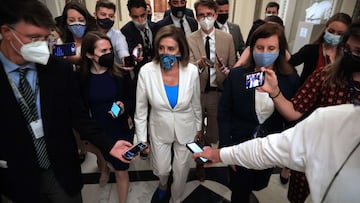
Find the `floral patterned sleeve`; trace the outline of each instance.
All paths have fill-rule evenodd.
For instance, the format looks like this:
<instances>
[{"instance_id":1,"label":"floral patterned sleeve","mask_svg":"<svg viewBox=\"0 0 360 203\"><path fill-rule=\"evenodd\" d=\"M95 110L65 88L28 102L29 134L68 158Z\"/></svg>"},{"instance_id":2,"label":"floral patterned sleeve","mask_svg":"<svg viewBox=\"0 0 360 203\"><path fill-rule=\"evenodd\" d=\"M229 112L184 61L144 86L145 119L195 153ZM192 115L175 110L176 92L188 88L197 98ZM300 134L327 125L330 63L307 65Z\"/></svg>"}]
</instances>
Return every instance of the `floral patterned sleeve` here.
<instances>
[{"instance_id":1,"label":"floral patterned sleeve","mask_svg":"<svg viewBox=\"0 0 360 203\"><path fill-rule=\"evenodd\" d=\"M295 110L303 114L309 113L318 107L320 99L322 98L321 94L323 86L323 83L325 79L325 72L323 67L316 69L307 79L304 83L298 90L294 96L291 100L293 104Z\"/></svg>"}]
</instances>

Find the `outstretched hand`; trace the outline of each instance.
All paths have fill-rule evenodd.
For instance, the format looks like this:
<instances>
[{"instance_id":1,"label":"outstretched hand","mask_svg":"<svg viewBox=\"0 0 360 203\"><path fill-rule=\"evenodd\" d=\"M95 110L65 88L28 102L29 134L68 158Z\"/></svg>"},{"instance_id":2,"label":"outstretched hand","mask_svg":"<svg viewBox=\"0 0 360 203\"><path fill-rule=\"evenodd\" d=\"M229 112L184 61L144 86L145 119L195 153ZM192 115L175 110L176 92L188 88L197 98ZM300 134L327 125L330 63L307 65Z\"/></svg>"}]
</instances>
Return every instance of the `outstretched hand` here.
<instances>
[{"instance_id":1,"label":"outstretched hand","mask_svg":"<svg viewBox=\"0 0 360 203\"><path fill-rule=\"evenodd\" d=\"M123 140L118 140L113 147L110 152L110 154L121 161L125 163L129 163L131 162L123 158L122 154L126 152L126 151L132 147L132 144L130 142Z\"/></svg>"},{"instance_id":2,"label":"outstretched hand","mask_svg":"<svg viewBox=\"0 0 360 203\"><path fill-rule=\"evenodd\" d=\"M211 161L212 162L206 163L204 165L206 168L214 163L216 163L221 162L220 155L220 150L218 149L212 149L211 147L207 146L202 149L204 150L203 152L195 153L193 154L193 158L195 159L199 157L202 157L207 159Z\"/></svg>"}]
</instances>

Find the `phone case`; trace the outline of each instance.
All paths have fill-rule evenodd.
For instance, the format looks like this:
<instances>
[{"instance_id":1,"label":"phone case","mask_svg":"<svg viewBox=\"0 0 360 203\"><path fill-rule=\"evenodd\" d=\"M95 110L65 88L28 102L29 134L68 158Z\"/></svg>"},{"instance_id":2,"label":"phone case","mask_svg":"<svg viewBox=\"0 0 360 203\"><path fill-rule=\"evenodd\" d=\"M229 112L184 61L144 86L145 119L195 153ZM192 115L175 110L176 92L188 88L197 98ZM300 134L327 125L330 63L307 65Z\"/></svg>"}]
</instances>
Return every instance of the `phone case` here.
<instances>
[{"instance_id":1,"label":"phone case","mask_svg":"<svg viewBox=\"0 0 360 203\"><path fill-rule=\"evenodd\" d=\"M147 144L143 143L138 143L138 144L134 146L127 151L121 156L127 160L131 160L140 152L148 147Z\"/></svg>"},{"instance_id":2,"label":"phone case","mask_svg":"<svg viewBox=\"0 0 360 203\"><path fill-rule=\"evenodd\" d=\"M186 146L192 153L196 153L204 151L203 150L197 143L193 142L191 143L187 143ZM209 162L209 160L205 158L201 157L200 157L196 159L196 161L202 164Z\"/></svg>"}]
</instances>

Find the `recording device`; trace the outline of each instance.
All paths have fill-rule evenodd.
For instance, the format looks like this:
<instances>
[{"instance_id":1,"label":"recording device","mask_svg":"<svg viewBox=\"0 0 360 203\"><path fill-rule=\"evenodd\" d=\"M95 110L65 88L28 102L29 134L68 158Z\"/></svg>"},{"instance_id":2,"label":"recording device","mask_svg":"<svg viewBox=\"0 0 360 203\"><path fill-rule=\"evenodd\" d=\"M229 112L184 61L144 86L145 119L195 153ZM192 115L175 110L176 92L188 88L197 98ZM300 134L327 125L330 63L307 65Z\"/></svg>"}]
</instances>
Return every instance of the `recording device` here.
<instances>
[{"instance_id":1,"label":"recording device","mask_svg":"<svg viewBox=\"0 0 360 203\"><path fill-rule=\"evenodd\" d=\"M139 48L135 48L133 51L132 55L136 58L138 58L140 56L141 48L137 47Z\"/></svg>"},{"instance_id":2,"label":"recording device","mask_svg":"<svg viewBox=\"0 0 360 203\"><path fill-rule=\"evenodd\" d=\"M214 65L214 61L213 63L210 59L206 58L204 60L205 64L209 66L209 67L213 67Z\"/></svg>"},{"instance_id":3,"label":"recording device","mask_svg":"<svg viewBox=\"0 0 360 203\"><path fill-rule=\"evenodd\" d=\"M193 142L191 143L187 143L186 145L189 150L193 153L203 152L203 150L197 143ZM211 161L207 159L202 157L198 157L197 159L196 157L196 161L203 164L206 163L210 162Z\"/></svg>"},{"instance_id":4,"label":"recording device","mask_svg":"<svg viewBox=\"0 0 360 203\"><path fill-rule=\"evenodd\" d=\"M76 47L74 42L71 43L57 44L55 44L53 45L52 50L53 55L57 56L58 57L69 56L76 55Z\"/></svg>"},{"instance_id":5,"label":"recording device","mask_svg":"<svg viewBox=\"0 0 360 203\"><path fill-rule=\"evenodd\" d=\"M258 71L254 72L246 74L245 75L246 84L245 85L246 89L255 88L264 85L265 79L265 72L261 71Z\"/></svg>"},{"instance_id":6,"label":"recording device","mask_svg":"<svg viewBox=\"0 0 360 203\"><path fill-rule=\"evenodd\" d=\"M134 67L135 66L135 62L133 56L128 56L124 58L124 64L125 62L124 66L127 67Z\"/></svg>"},{"instance_id":7,"label":"recording device","mask_svg":"<svg viewBox=\"0 0 360 203\"><path fill-rule=\"evenodd\" d=\"M147 148L149 146L146 144L141 142L131 148L129 150L122 154L123 158L130 161L131 160L140 152Z\"/></svg>"},{"instance_id":8,"label":"recording device","mask_svg":"<svg viewBox=\"0 0 360 203\"><path fill-rule=\"evenodd\" d=\"M114 102L113 103L111 109L111 111L115 117L119 117L118 116L121 110L120 106L118 105Z\"/></svg>"}]
</instances>

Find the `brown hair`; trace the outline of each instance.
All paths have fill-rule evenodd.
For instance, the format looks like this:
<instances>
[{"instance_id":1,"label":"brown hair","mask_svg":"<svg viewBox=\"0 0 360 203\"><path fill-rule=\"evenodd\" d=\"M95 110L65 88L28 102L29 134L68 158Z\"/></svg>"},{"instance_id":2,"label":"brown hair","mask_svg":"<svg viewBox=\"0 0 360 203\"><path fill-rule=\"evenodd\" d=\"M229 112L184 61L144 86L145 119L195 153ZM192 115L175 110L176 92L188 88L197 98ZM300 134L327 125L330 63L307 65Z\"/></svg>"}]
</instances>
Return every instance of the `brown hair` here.
<instances>
[{"instance_id":1,"label":"brown hair","mask_svg":"<svg viewBox=\"0 0 360 203\"><path fill-rule=\"evenodd\" d=\"M341 63L343 58L343 49L345 48L346 44L350 37L356 41L360 41L360 21L358 21L358 22L350 24L346 32L345 32L339 45L337 48L337 52L335 62L330 64L326 66L326 72L325 85L329 85L333 84L340 85L345 83L348 79L345 73L345 69L348 67L342 67Z\"/></svg>"},{"instance_id":2,"label":"brown hair","mask_svg":"<svg viewBox=\"0 0 360 203\"><path fill-rule=\"evenodd\" d=\"M95 7L95 11L97 12L101 7L109 9L112 9L115 13L116 11L116 5L112 2L108 0L98 0Z\"/></svg>"},{"instance_id":3,"label":"brown hair","mask_svg":"<svg viewBox=\"0 0 360 203\"><path fill-rule=\"evenodd\" d=\"M186 66L189 62L189 46L187 41L185 35L181 29L176 27L173 25L169 25L162 27L157 33L154 42L155 51L155 55L153 60L157 63L159 63L160 59L159 52L158 53L160 41L164 38L169 37L176 41L179 47L180 52L181 56L179 62L184 66Z\"/></svg>"},{"instance_id":4,"label":"brown hair","mask_svg":"<svg viewBox=\"0 0 360 203\"><path fill-rule=\"evenodd\" d=\"M330 17L329 19L326 23L325 26L320 34L317 38L313 43L314 44L320 44L324 41L323 37L325 33L326 30L331 23L336 22L336 21L341 22L348 26L351 24L352 20L350 16L348 14L344 13L337 13Z\"/></svg>"},{"instance_id":5,"label":"brown hair","mask_svg":"<svg viewBox=\"0 0 360 203\"><path fill-rule=\"evenodd\" d=\"M199 5L200 7L200 5L205 7L209 7L207 8L214 10L215 12L217 11L217 7L218 7L216 2L213 0L198 0L198 1L194 3L194 6L196 13L197 16L197 9Z\"/></svg>"},{"instance_id":6,"label":"brown hair","mask_svg":"<svg viewBox=\"0 0 360 203\"><path fill-rule=\"evenodd\" d=\"M278 37L279 45L279 55L275 62L274 63L274 71L281 74L286 75L293 73L294 69L287 61L286 58L286 51L288 50L288 46L283 27L280 24L268 22L258 27L251 36L250 43L250 56L245 66L249 67L253 67L255 64L253 57L253 52L256 41L261 38L267 38L272 36L275 35Z\"/></svg>"},{"instance_id":7,"label":"brown hair","mask_svg":"<svg viewBox=\"0 0 360 203\"><path fill-rule=\"evenodd\" d=\"M111 45L112 46L110 38L104 33L103 33L99 31L89 31L84 37L82 42L81 51L81 63L79 71L80 72L80 76L82 81L86 81L92 65L93 61L86 56L88 54L94 54L95 46L96 42L102 39L107 40ZM109 72L113 75L121 77L121 73L119 69L114 65L113 67L109 68Z\"/></svg>"}]
</instances>

